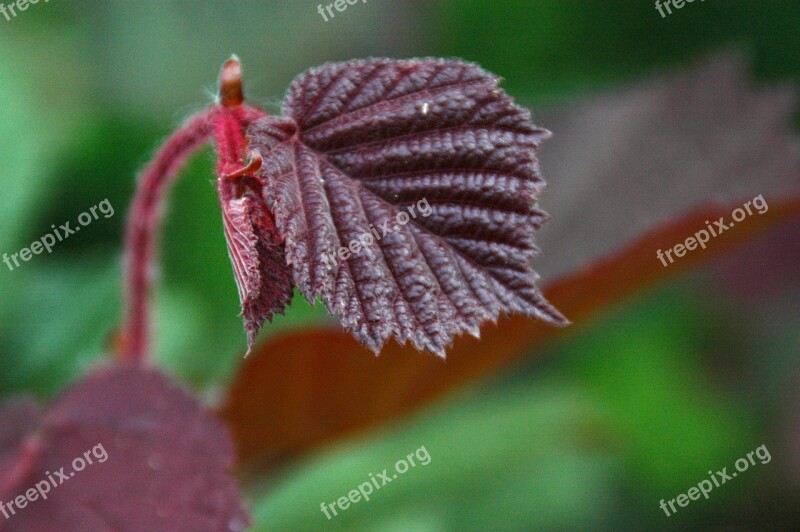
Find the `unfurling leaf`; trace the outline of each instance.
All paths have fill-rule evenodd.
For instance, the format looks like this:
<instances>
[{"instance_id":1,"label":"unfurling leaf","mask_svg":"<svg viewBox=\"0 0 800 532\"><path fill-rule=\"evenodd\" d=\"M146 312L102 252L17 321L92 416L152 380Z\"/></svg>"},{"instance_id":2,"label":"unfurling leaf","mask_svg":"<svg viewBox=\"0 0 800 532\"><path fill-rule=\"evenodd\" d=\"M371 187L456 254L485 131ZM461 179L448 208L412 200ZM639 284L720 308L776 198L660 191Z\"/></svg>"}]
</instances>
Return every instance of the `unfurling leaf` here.
<instances>
[{"instance_id":1,"label":"unfurling leaf","mask_svg":"<svg viewBox=\"0 0 800 532\"><path fill-rule=\"evenodd\" d=\"M195 531L244 530L249 523L238 489L229 472L233 459L233 448L228 434L222 425L192 397L172 385L158 372L127 365L100 369L66 392L50 409L42 414L32 402L16 402L0 410L0 501L0 509L0 531L64 530L190 530Z\"/></svg>"},{"instance_id":2,"label":"unfurling leaf","mask_svg":"<svg viewBox=\"0 0 800 532\"><path fill-rule=\"evenodd\" d=\"M221 178L218 182L218 191L222 208L224 232L238 290L249 344L253 346L258 330L266 320L271 320L275 313L281 313L290 302L293 289L291 272L286 266L284 249L277 234L271 215L264 206L260 193L246 180L237 183L230 179Z\"/></svg>"},{"instance_id":3,"label":"unfurling leaf","mask_svg":"<svg viewBox=\"0 0 800 532\"><path fill-rule=\"evenodd\" d=\"M532 234L548 218L535 204L543 185L535 153L549 132L531 125L530 114L498 88L498 78L473 64L439 59L405 60L374 59L327 65L306 71L293 82L284 105L284 117L263 117L247 129L250 148L264 161L259 174L263 181L265 201L285 242L286 258L296 283L311 302L318 296L356 338L377 353L390 336L443 356L445 347L462 331L478 336L480 324L510 313L519 313L561 326L567 320L541 296L530 261L537 251Z\"/></svg>"}]
</instances>

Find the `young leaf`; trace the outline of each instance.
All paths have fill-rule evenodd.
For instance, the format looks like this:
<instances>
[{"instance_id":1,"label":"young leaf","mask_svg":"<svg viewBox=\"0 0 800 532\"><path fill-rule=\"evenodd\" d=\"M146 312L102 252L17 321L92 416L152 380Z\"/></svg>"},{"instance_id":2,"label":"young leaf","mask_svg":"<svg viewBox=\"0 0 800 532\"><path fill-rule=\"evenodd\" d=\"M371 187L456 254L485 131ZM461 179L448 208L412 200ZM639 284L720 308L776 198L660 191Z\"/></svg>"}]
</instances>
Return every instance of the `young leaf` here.
<instances>
[{"instance_id":1,"label":"young leaf","mask_svg":"<svg viewBox=\"0 0 800 532\"><path fill-rule=\"evenodd\" d=\"M541 296L530 261L537 251L532 235L548 217L535 204L543 185L535 153L549 132L531 125L530 114L498 88L498 78L473 64L443 59L399 60L377 59L325 65L308 71L293 81L283 108L285 117L262 117L247 130L251 147L263 161L264 197L285 240L287 262L292 268L295 282L310 301L320 296L331 313L341 317L344 327L376 353L390 337L442 355L455 336L465 331L477 336L482 323L508 313L519 313L561 326L567 320Z\"/></svg>"},{"instance_id":2,"label":"young leaf","mask_svg":"<svg viewBox=\"0 0 800 532\"><path fill-rule=\"evenodd\" d=\"M291 272L286 265L284 247L277 233L273 219L264 205L258 189L251 186L247 179L239 183L224 178L217 181L218 192L222 209L224 231L241 304L249 348L255 343L256 334L265 321L270 321L275 313L282 314L286 306L290 303L293 291Z\"/></svg>"},{"instance_id":3,"label":"young leaf","mask_svg":"<svg viewBox=\"0 0 800 532\"><path fill-rule=\"evenodd\" d=\"M16 500L51 475L57 484L50 487L45 499L39 496L24 506L2 507L9 516L0 516L0 530L191 530L195 531L242 530L249 524L249 518L243 508L238 489L229 471L234 456L229 435L221 424L189 395L176 388L157 372L128 365L100 369L69 390L41 417L30 403L15 403L0 412L0 503Z\"/></svg>"}]
</instances>

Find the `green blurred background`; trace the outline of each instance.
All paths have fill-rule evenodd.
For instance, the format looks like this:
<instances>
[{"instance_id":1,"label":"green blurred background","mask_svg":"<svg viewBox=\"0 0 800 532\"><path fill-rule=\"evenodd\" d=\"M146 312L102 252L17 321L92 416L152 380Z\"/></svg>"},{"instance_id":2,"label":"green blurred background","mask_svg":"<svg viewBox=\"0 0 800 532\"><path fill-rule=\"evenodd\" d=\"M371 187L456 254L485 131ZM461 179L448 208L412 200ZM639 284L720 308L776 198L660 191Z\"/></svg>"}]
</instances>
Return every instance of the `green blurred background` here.
<instances>
[{"instance_id":1,"label":"green blurred background","mask_svg":"<svg viewBox=\"0 0 800 532\"><path fill-rule=\"evenodd\" d=\"M372 0L351 6L332 21L322 21L315 1L227 2L160 0L149 2L51 0L33 5L9 22L0 17L0 152L3 199L0 209L0 252L12 253L108 197L116 212L13 271L0 270L0 396L23 392L49 398L103 355L106 339L119 319L121 234L136 175L161 139L187 115L211 102L218 66L233 52L244 61L247 98L275 111L291 79L306 68L328 61L370 56L456 56L476 61L505 78L504 87L520 102L535 109L614 87L735 43L751 55L755 74L764 80L800 82L800 4L795 0L694 2L662 20L650 1L509 0L409 1ZM255 482L247 491L260 529L493 530L558 529L774 528L800 526L800 429L798 285L784 275L753 295L731 270L731 258L630 301L590 324L578 324L567 340L553 343L526 362L410 420L318 454L266 481ZM156 313L157 356L170 372L212 400L233 374L246 345L212 180L212 154L207 150L196 158L173 191L165 227ZM331 501L424 444L433 460L328 522L319 510L320 501ZM662 498L670 499L764 443L774 461L761 464L669 518L657 507ZM266 328L263 337L288 328L328 322L325 312L297 299L286 316ZM797 241L797 224L785 237Z\"/></svg>"}]
</instances>

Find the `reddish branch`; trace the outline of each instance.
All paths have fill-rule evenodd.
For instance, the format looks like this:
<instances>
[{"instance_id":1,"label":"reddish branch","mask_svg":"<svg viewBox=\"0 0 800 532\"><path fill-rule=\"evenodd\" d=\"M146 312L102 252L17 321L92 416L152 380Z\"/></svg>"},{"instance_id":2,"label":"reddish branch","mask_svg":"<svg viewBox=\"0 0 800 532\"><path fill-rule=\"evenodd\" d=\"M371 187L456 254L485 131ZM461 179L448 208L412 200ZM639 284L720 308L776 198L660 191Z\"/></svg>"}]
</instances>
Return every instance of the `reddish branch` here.
<instances>
[{"instance_id":1,"label":"reddish branch","mask_svg":"<svg viewBox=\"0 0 800 532\"><path fill-rule=\"evenodd\" d=\"M141 174L127 223L125 246L125 319L120 338L119 355L123 360L144 361L149 353L149 312L151 287L155 276L155 254L158 230L162 217L165 198L171 184L190 156L204 145L209 138L213 136L218 153L217 175L235 174L240 170L247 146L244 131L249 124L266 114L262 111L244 104L240 65L237 58L233 57L223 65L220 76L218 104L190 118L168 138Z\"/></svg>"}]
</instances>

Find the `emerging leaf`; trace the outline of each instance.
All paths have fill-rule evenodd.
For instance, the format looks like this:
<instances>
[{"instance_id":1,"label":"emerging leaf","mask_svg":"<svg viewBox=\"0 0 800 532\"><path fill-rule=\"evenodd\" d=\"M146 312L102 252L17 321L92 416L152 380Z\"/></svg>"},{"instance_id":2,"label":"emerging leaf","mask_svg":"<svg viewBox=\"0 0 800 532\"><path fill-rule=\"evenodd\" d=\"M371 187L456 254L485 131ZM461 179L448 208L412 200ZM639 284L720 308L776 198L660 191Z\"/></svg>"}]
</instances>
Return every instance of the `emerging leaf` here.
<instances>
[{"instance_id":1,"label":"emerging leaf","mask_svg":"<svg viewBox=\"0 0 800 532\"><path fill-rule=\"evenodd\" d=\"M562 326L567 320L541 296L530 261L537 251L532 234L548 218L535 204L543 185L535 153L549 132L531 125L530 114L498 88L498 78L473 64L443 59L401 60L374 59L327 65L306 71L293 82L284 105L284 117L262 117L247 130L250 146L263 160L264 199L274 215L279 234L285 239L286 257L296 283L311 302L318 296L356 338L377 353L390 336L441 355L456 335L465 331L477 336L482 323L515 312Z\"/></svg>"},{"instance_id":2,"label":"emerging leaf","mask_svg":"<svg viewBox=\"0 0 800 532\"><path fill-rule=\"evenodd\" d=\"M218 182L218 191L222 208L224 232L242 307L249 348L254 344L257 332L266 320L271 320L275 313L282 313L291 300L293 287L291 273L286 264L284 248L277 233L271 215L265 206L258 190L251 187L248 180L237 183L230 179L220 178Z\"/></svg>"}]
</instances>

